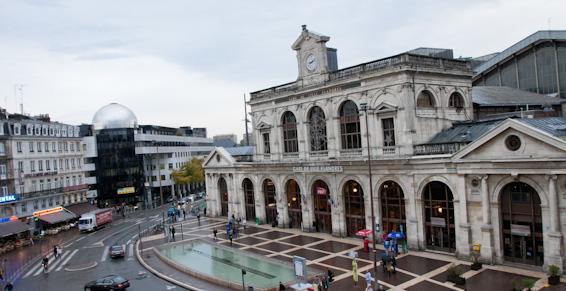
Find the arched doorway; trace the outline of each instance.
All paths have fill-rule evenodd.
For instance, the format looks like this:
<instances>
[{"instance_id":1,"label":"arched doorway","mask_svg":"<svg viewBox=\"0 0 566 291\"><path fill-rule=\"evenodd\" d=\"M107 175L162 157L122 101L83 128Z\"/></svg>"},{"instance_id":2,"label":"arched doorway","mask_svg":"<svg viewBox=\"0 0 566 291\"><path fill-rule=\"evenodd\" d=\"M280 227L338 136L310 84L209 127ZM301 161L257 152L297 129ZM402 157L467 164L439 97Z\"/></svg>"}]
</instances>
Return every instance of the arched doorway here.
<instances>
[{"instance_id":1,"label":"arched doorway","mask_svg":"<svg viewBox=\"0 0 566 291\"><path fill-rule=\"evenodd\" d=\"M355 181L350 180L344 185L343 190L344 204L345 210L346 226L347 236L355 236L356 231L366 228L365 219L364 196L362 187Z\"/></svg>"},{"instance_id":2,"label":"arched doorway","mask_svg":"<svg viewBox=\"0 0 566 291\"><path fill-rule=\"evenodd\" d=\"M530 185L520 182L514 182L507 185L502 189L500 198L501 215L502 241L505 260L521 263L542 266L544 262L542 218L541 211L541 201L537 192Z\"/></svg>"},{"instance_id":3,"label":"arched doorway","mask_svg":"<svg viewBox=\"0 0 566 291\"><path fill-rule=\"evenodd\" d=\"M298 184L295 180L289 180L286 185L287 203L288 207L289 221L289 228L301 228L302 222L302 209L300 188Z\"/></svg>"},{"instance_id":4,"label":"arched doorway","mask_svg":"<svg viewBox=\"0 0 566 291\"><path fill-rule=\"evenodd\" d=\"M315 220L313 224L315 231L322 232L332 233L332 224L331 209L330 194L328 185L324 181L318 180L313 183L312 189L314 212L314 216Z\"/></svg>"},{"instance_id":5,"label":"arched doorway","mask_svg":"<svg viewBox=\"0 0 566 291\"><path fill-rule=\"evenodd\" d=\"M265 201L266 213L266 223L270 224L274 222L277 218L277 210L276 199L275 194L276 196L276 190L273 181L269 179L265 179L263 183L263 189Z\"/></svg>"},{"instance_id":6,"label":"arched doorway","mask_svg":"<svg viewBox=\"0 0 566 291\"><path fill-rule=\"evenodd\" d=\"M256 217L255 210L255 204L254 193L253 184L251 180L247 178L243 180L242 185L244 193L245 202L246 220L249 221L254 221Z\"/></svg>"},{"instance_id":7,"label":"arched doorway","mask_svg":"<svg viewBox=\"0 0 566 291\"><path fill-rule=\"evenodd\" d=\"M401 231L406 234L406 224L405 205L404 194L399 184L393 181L386 181L381 186L379 191L381 203L383 231L386 232L397 231Z\"/></svg>"},{"instance_id":8,"label":"arched doorway","mask_svg":"<svg viewBox=\"0 0 566 291\"><path fill-rule=\"evenodd\" d=\"M226 182L224 178L220 177L218 181L218 189L220 194L221 206L221 216L228 216L228 191Z\"/></svg>"},{"instance_id":9,"label":"arched doorway","mask_svg":"<svg viewBox=\"0 0 566 291\"><path fill-rule=\"evenodd\" d=\"M426 248L450 252L454 252L456 247L453 197L452 193L448 186L441 182L434 181L427 184L423 192L425 218Z\"/></svg>"}]
</instances>

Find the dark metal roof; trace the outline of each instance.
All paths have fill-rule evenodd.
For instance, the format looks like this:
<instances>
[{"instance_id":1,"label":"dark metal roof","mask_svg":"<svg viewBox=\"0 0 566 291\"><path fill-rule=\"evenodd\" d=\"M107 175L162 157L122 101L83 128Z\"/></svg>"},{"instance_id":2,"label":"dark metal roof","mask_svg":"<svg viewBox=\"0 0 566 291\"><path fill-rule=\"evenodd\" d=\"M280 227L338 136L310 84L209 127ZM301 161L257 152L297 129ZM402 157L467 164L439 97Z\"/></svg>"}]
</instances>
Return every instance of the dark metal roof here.
<instances>
[{"instance_id":1,"label":"dark metal roof","mask_svg":"<svg viewBox=\"0 0 566 291\"><path fill-rule=\"evenodd\" d=\"M73 213L78 216L80 216L85 213L98 209L98 207L87 202L83 203L81 203L68 206L65 207L65 208Z\"/></svg>"},{"instance_id":2,"label":"dark metal roof","mask_svg":"<svg viewBox=\"0 0 566 291\"><path fill-rule=\"evenodd\" d=\"M485 133L493 129L499 124L505 120L500 119L498 120L494 120L477 122L473 122L457 124L450 128L445 129L436 135L430 140L423 144L432 144L455 143L469 143L475 140Z\"/></svg>"},{"instance_id":3,"label":"dark metal roof","mask_svg":"<svg viewBox=\"0 0 566 291\"><path fill-rule=\"evenodd\" d=\"M252 146L242 146L240 147L230 147L224 148L228 153L234 157L240 156L244 156L253 155L254 151L254 147Z\"/></svg>"},{"instance_id":4,"label":"dark metal roof","mask_svg":"<svg viewBox=\"0 0 566 291\"><path fill-rule=\"evenodd\" d=\"M562 30L548 30L544 31L538 31L534 33L522 40L516 43L499 54L483 63L474 69L474 73L478 75L489 69L498 63L505 60L509 57L525 49L532 45L544 40L566 40L566 31Z\"/></svg>"},{"instance_id":5,"label":"dark metal roof","mask_svg":"<svg viewBox=\"0 0 566 291\"><path fill-rule=\"evenodd\" d=\"M527 119L529 118L516 119L521 122L541 130L546 132L558 138L562 138L566 137L566 118L562 117L549 117L549 118Z\"/></svg>"},{"instance_id":6,"label":"dark metal roof","mask_svg":"<svg viewBox=\"0 0 566 291\"><path fill-rule=\"evenodd\" d=\"M0 237L4 237L23 232L28 231L31 227L27 224L23 222L17 220L15 221L10 221L5 223L1 223L0 226Z\"/></svg>"},{"instance_id":7,"label":"dark metal roof","mask_svg":"<svg viewBox=\"0 0 566 291\"><path fill-rule=\"evenodd\" d=\"M493 86L476 86L472 88L472 97L473 103L482 106L490 107L497 106L509 106L532 105L560 105L561 99L553 96L539 94L514 88Z\"/></svg>"}]
</instances>

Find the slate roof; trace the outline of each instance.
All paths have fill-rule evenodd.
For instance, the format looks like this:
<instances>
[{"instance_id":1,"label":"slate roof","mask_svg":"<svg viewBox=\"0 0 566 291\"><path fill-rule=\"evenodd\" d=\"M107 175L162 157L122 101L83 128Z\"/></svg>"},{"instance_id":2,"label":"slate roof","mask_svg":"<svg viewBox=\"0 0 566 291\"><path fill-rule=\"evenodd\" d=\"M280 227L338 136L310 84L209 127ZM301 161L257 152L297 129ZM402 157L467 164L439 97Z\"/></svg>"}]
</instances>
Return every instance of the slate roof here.
<instances>
[{"instance_id":1,"label":"slate roof","mask_svg":"<svg viewBox=\"0 0 566 291\"><path fill-rule=\"evenodd\" d=\"M503 118L498 120L494 120L475 122L462 123L454 125L453 127L442 130L441 132L437 134L430 140L423 144L432 144L455 143L469 143L475 140L485 133L496 127L499 124L505 120Z\"/></svg>"},{"instance_id":2,"label":"slate roof","mask_svg":"<svg viewBox=\"0 0 566 291\"><path fill-rule=\"evenodd\" d=\"M508 87L486 86L476 86L472 88L472 97L473 103L483 107L496 106L508 106L531 105L560 105L561 99L559 98L535 93L518 89Z\"/></svg>"},{"instance_id":3,"label":"slate roof","mask_svg":"<svg viewBox=\"0 0 566 291\"><path fill-rule=\"evenodd\" d=\"M243 146L239 147L228 147L224 148L231 156L235 157L242 156L253 155L254 151L254 147L252 146Z\"/></svg>"},{"instance_id":4,"label":"slate roof","mask_svg":"<svg viewBox=\"0 0 566 291\"><path fill-rule=\"evenodd\" d=\"M519 121L526 124L546 132L556 137L561 138L566 138L566 118L562 117L548 117L550 118L528 119L516 119Z\"/></svg>"}]
</instances>

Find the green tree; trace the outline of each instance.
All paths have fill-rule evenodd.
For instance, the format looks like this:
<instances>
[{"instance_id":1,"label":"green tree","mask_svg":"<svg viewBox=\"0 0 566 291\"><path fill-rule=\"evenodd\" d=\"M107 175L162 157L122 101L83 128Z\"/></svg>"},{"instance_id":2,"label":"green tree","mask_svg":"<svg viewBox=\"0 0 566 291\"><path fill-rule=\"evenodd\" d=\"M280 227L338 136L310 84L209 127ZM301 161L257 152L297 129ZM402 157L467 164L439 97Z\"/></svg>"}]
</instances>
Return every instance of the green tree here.
<instances>
[{"instance_id":1,"label":"green tree","mask_svg":"<svg viewBox=\"0 0 566 291\"><path fill-rule=\"evenodd\" d=\"M202 167L202 160L194 157L191 161L183 165L180 169L172 171L171 175L176 185L186 185L194 183L200 183L204 181L204 171Z\"/></svg>"}]
</instances>

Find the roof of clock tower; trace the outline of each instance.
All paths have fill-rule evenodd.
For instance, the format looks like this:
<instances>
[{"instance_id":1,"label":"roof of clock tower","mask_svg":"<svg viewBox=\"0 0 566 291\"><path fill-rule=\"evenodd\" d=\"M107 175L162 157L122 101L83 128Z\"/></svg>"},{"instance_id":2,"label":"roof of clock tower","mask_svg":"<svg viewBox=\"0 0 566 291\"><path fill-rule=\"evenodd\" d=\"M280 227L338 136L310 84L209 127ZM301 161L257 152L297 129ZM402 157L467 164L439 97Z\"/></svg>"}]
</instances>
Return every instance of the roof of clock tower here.
<instances>
[{"instance_id":1,"label":"roof of clock tower","mask_svg":"<svg viewBox=\"0 0 566 291\"><path fill-rule=\"evenodd\" d=\"M293 50L300 50L302 42L304 41L313 38L315 41L324 43L330 40L330 37L311 31L308 30L306 25L302 25L302 32L301 34L293 44L292 47Z\"/></svg>"}]
</instances>

